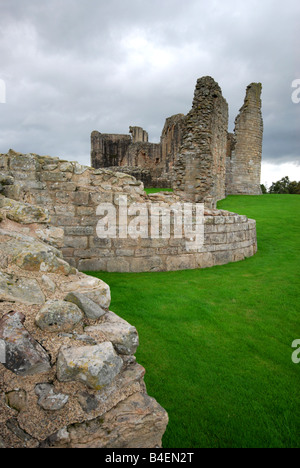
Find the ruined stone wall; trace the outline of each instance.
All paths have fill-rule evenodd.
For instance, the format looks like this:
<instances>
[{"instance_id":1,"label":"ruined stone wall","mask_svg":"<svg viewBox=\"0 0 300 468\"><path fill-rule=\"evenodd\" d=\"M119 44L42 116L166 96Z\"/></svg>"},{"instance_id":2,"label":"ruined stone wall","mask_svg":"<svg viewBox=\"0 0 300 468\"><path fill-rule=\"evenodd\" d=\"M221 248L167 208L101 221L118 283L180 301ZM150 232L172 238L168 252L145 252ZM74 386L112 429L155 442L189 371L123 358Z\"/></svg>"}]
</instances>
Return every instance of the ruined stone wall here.
<instances>
[{"instance_id":1,"label":"ruined stone wall","mask_svg":"<svg viewBox=\"0 0 300 468\"><path fill-rule=\"evenodd\" d=\"M219 86L211 77L203 77L197 81L192 108L186 117L183 132L183 141L178 153L175 169L174 191L187 201L198 202L213 200L213 203L225 197L225 182L228 115L228 106Z\"/></svg>"},{"instance_id":2,"label":"ruined stone wall","mask_svg":"<svg viewBox=\"0 0 300 468\"><path fill-rule=\"evenodd\" d=\"M99 238L96 231L98 221L97 208L100 203L112 203L117 212L119 208L120 197L126 195L129 203L142 203L145 207L151 203L163 208L180 201L179 198L170 193L147 196L144 191L142 183L127 174L117 173L102 169L95 170L77 163L30 154L24 155L11 151L6 155L0 155L0 172L12 178L13 184L5 186L3 193L8 197L48 208L51 216L51 225L64 229L64 244L61 249L64 259L81 271L95 270L130 272L153 271L166 271L182 269L208 267L240 260L256 253L256 236L255 221L228 211L205 210L205 242L201 250L196 252L187 250L185 238L177 239L171 231L169 238L154 238L150 235L145 238ZM128 226L134 217L128 216Z\"/></svg>"},{"instance_id":3,"label":"ruined stone wall","mask_svg":"<svg viewBox=\"0 0 300 468\"><path fill-rule=\"evenodd\" d=\"M93 131L91 135L91 145L92 149L91 154L92 166L97 169L112 166L119 166L124 165L128 149L132 142L131 135L103 134L96 131Z\"/></svg>"},{"instance_id":4,"label":"ruined stone wall","mask_svg":"<svg viewBox=\"0 0 300 468\"><path fill-rule=\"evenodd\" d=\"M261 175L262 142L263 138L263 122L261 108L261 93L262 87L260 83L252 83L247 87L245 101L235 121L234 138L233 138L231 154L227 158L227 179L226 194L237 194L260 195L261 191L260 185Z\"/></svg>"},{"instance_id":5,"label":"ruined stone wall","mask_svg":"<svg viewBox=\"0 0 300 468\"><path fill-rule=\"evenodd\" d=\"M161 440L168 422L168 415L155 399L147 394L144 382L145 369L137 363L134 355L139 344L138 331L123 319L110 311L111 294L109 286L101 280L81 273L64 261L59 249L63 244L63 230L51 226L49 213L43 208L9 199L0 195L0 410L0 448L152 448L161 447ZM1 190L7 186L12 188L12 178L1 176Z\"/></svg>"},{"instance_id":6,"label":"ruined stone wall","mask_svg":"<svg viewBox=\"0 0 300 468\"><path fill-rule=\"evenodd\" d=\"M144 169L149 172L147 176L140 180L148 187L170 187L171 184L167 175L167 182L164 182L162 176L164 165L161 158L161 144L148 143L148 134L141 127L130 127L130 131L132 138L128 135L102 134L96 131L92 132L91 137L91 164L93 168L109 168L109 170L116 171L120 168L122 172L131 175L135 175L137 169Z\"/></svg>"},{"instance_id":7,"label":"ruined stone wall","mask_svg":"<svg viewBox=\"0 0 300 468\"><path fill-rule=\"evenodd\" d=\"M129 129L130 134L131 132L132 138L132 143L144 142L148 142L148 134L143 128L135 126L130 126Z\"/></svg>"},{"instance_id":8,"label":"ruined stone wall","mask_svg":"<svg viewBox=\"0 0 300 468\"><path fill-rule=\"evenodd\" d=\"M185 114L176 114L166 119L166 120L161 136L161 158L164 164L164 171L168 174L173 171L174 166L177 155L182 143L182 136L185 119Z\"/></svg>"}]
</instances>

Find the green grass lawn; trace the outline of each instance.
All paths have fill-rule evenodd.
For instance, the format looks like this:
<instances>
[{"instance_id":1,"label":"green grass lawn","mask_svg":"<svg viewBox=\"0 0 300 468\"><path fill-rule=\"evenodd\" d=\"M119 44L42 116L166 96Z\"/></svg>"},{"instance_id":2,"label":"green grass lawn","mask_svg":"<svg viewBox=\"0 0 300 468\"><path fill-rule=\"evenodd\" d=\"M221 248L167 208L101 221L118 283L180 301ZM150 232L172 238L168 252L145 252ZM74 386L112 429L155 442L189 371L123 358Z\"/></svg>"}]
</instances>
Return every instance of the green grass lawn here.
<instances>
[{"instance_id":1,"label":"green grass lawn","mask_svg":"<svg viewBox=\"0 0 300 468\"><path fill-rule=\"evenodd\" d=\"M231 447L300 447L300 366L291 361L293 339L300 339L299 300L299 283L300 195L266 195L261 196L231 196L220 202L218 207L246 215L257 220L258 252L255 256L240 262L206 269L156 273L126 274L101 272L93 275L98 276L110 285L112 293L111 309L137 327L140 338L140 346L136 354L137 361L147 369L145 379L148 391L168 412L170 421L163 439L164 448Z\"/></svg>"},{"instance_id":2,"label":"green grass lawn","mask_svg":"<svg viewBox=\"0 0 300 468\"><path fill-rule=\"evenodd\" d=\"M149 194L160 192L173 192L173 189L169 188L146 188L145 191L148 195Z\"/></svg>"}]
</instances>

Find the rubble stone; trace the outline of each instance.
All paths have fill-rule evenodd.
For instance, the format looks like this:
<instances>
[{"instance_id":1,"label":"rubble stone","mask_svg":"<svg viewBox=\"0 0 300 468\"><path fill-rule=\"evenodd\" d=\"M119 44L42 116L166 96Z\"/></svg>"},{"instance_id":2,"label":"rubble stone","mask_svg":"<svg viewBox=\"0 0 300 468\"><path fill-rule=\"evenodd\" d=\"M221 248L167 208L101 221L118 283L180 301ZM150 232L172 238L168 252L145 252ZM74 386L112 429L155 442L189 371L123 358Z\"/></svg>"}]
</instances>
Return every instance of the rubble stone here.
<instances>
[{"instance_id":1,"label":"rubble stone","mask_svg":"<svg viewBox=\"0 0 300 468\"><path fill-rule=\"evenodd\" d=\"M48 355L42 347L28 332L23 325L25 318L22 314L15 312L10 312L2 317L0 324L0 339L4 340L6 348L6 359L3 365L12 372L18 375L24 376L47 372L50 370L50 360Z\"/></svg>"},{"instance_id":2,"label":"rubble stone","mask_svg":"<svg viewBox=\"0 0 300 468\"><path fill-rule=\"evenodd\" d=\"M122 359L118 356L110 342L105 342L95 346L88 346L72 348L62 348L59 353L57 361L57 376L59 380L63 382L70 381L79 381L85 384L90 388L98 390L109 384L120 371L123 364Z\"/></svg>"}]
</instances>

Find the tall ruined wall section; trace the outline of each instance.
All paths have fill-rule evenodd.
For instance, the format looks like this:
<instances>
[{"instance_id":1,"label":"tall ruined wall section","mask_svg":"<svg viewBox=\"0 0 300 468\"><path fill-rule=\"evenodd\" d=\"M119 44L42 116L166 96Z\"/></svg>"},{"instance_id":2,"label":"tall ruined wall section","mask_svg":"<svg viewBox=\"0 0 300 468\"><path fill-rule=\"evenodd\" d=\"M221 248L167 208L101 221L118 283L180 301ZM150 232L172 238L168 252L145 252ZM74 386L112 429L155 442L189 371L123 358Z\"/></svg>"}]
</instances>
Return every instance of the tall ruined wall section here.
<instances>
[{"instance_id":1,"label":"tall ruined wall section","mask_svg":"<svg viewBox=\"0 0 300 468\"><path fill-rule=\"evenodd\" d=\"M172 179L172 173L174 168L177 155L182 143L184 123L185 123L185 114L176 114L166 119L164 127L162 131L161 138L161 158L164 165L164 172L167 174L171 174L171 181Z\"/></svg>"},{"instance_id":2,"label":"tall ruined wall section","mask_svg":"<svg viewBox=\"0 0 300 468\"><path fill-rule=\"evenodd\" d=\"M245 101L235 121L235 126L231 152L227 159L227 179L226 194L237 194L260 195L261 191L260 185L263 131L263 122L261 108L261 93L262 87L260 83L252 83L247 87Z\"/></svg>"},{"instance_id":3,"label":"tall ruined wall section","mask_svg":"<svg viewBox=\"0 0 300 468\"><path fill-rule=\"evenodd\" d=\"M161 145L148 142L148 134L141 127L130 127L130 132L132 136L128 135L103 134L94 130L91 135L91 164L93 168L106 168L113 171L120 171L129 175L138 176L141 181L147 186L152 187L169 187L170 183L162 178Z\"/></svg>"},{"instance_id":4,"label":"tall ruined wall section","mask_svg":"<svg viewBox=\"0 0 300 468\"><path fill-rule=\"evenodd\" d=\"M187 250L185 237L177 238L171 228L170 236L163 236L161 229L158 237L151 236L151 225L145 236L120 238L120 236L104 238L99 237L97 233L97 224L100 218L97 208L100 203L110 203L119 215L120 199L126 195L130 207L135 203L142 204L142 208L150 212L152 205L162 209L179 202L179 198L171 194L154 194L148 197L143 190L143 184L127 174L117 173L103 169L96 170L76 163L32 154L24 155L11 151L6 155L0 155L0 172L12 178L13 183L4 188L4 195L10 198L49 208L52 226L64 228L64 241L61 249L64 259L80 271L114 271L123 272L166 271L209 267L243 259L256 253L256 228L255 221L228 211L206 210L204 214L204 244L198 251ZM130 223L136 219L134 214L127 217L126 225L129 231Z\"/></svg>"},{"instance_id":5,"label":"tall ruined wall section","mask_svg":"<svg viewBox=\"0 0 300 468\"><path fill-rule=\"evenodd\" d=\"M185 118L182 145L179 150L175 167L175 174L174 191L184 199L191 202L205 202L209 205L225 197L225 181L228 121L228 106L219 86L211 77L203 77L197 81L192 108Z\"/></svg>"},{"instance_id":6,"label":"tall ruined wall section","mask_svg":"<svg viewBox=\"0 0 300 468\"><path fill-rule=\"evenodd\" d=\"M92 146L91 155L92 165L95 169L107 167L112 166L120 166L124 164L129 146L132 142L131 135L106 134L102 134L94 130L91 135L91 148Z\"/></svg>"}]
</instances>

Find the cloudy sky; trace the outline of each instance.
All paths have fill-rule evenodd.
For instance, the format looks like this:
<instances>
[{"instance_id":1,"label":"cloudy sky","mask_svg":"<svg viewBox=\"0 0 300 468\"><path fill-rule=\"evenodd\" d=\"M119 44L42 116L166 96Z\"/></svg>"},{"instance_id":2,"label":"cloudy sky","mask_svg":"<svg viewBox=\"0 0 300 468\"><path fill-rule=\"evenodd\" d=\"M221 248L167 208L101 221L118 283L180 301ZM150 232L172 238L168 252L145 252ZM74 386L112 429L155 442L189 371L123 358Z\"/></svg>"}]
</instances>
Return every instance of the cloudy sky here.
<instances>
[{"instance_id":1,"label":"cloudy sky","mask_svg":"<svg viewBox=\"0 0 300 468\"><path fill-rule=\"evenodd\" d=\"M300 4L299 0L127 0L0 0L0 152L6 153L10 147L17 151L52 155L90 165L90 134L94 129L104 133L128 133L129 125L141 126L148 131L150 141L158 142L166 118L177 113L186 113L190 110L196 81L201 76L210 75L219 83L230 108L230 132L234 126L234 120L243 102L247 85L252 82L261 82L263 86L264 145L262 183L269 183L286 175L300 181L300 140L299 136L300 102Z\"/></svg>"}]
</instances>

